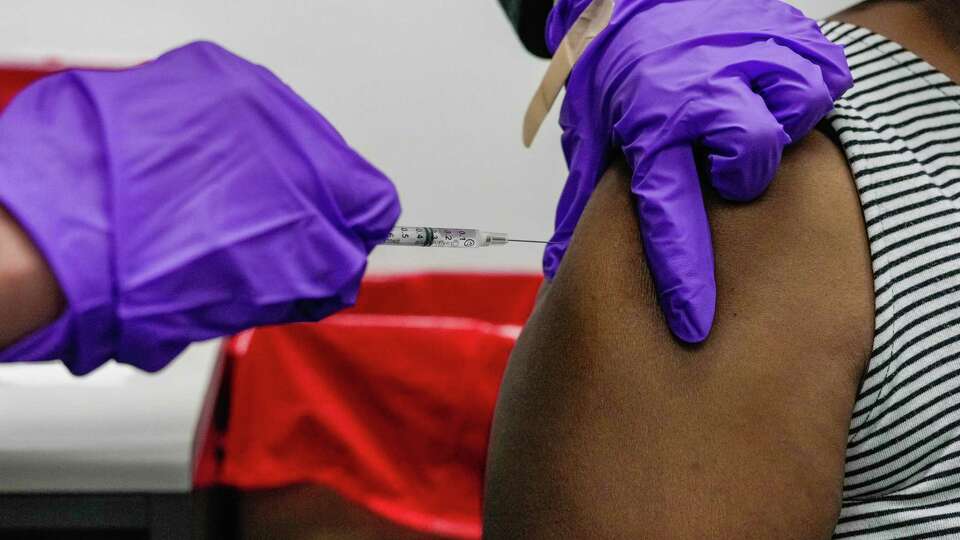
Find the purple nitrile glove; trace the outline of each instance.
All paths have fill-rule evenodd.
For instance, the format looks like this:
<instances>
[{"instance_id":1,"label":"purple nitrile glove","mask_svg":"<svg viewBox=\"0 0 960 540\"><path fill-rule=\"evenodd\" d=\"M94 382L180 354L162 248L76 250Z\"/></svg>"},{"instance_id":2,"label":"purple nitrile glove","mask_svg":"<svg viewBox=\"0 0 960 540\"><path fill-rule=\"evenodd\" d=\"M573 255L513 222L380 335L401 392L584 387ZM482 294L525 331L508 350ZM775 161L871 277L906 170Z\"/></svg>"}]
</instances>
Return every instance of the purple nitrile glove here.
<instances>
[{"instance_id":1,"label":"purple nitrile glove","mask_svg":"<svg viewBox=\"0 0 960 540\"><path fill-rule=\"evenodd\" d=\"M228 334L256 325L315 320L354 302L369 251L385 238L400 213L395 189L387 178L355 152L320 114L267 70L210 43L200 42L184 46L142 66L120 71L72 70L49 76L26 88L0 117L0 202L16 216L47 258L67 297L67 310L54 324L0 352L0 362L61 358L73 373L87 373L111 357L150 371L160 369L191 342Z\"/></svg>"},{"instance_id":2,"label":"purple nitrile glove","mask_svg":"<svg viewBox=\"0 0 960 540\"><path fill-rule=\"evenodd\" d=\"M633 171L632 185L645 251L667 322L676 336L685 342L701 342L709 334L715 311L716 290L711 239L696 164L701 159L710 182L724 198L745 201L760 196L776 173L784 146L805 136L830 110L834 101L853 84L842 48L827 41L815 23L793 7L776 0L617 0L610 25L588 46L570 74L559 121L563 129L562 144L570 172L558 206L554 235L544 254L544 272L550 279L555 274L585 205L613 154L621 149ZM551 13L546 30L548 44L553 51L590 0L559 0Z\"/></svg>"}]
</instances>

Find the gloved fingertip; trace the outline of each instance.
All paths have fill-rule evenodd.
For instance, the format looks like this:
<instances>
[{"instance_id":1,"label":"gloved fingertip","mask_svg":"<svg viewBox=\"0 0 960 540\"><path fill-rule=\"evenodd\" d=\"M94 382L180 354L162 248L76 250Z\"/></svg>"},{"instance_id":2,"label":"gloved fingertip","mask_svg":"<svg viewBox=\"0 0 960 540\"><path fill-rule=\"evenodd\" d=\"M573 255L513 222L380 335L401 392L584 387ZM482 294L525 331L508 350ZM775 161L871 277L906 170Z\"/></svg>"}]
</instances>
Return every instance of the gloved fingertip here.
<instances>
[{"instance_id":1,"label":"gloved fingertip","mask_svg":"<svg viewBox=\"0 0 960 540\"><path fill-rule=\"evenodd\" d=\"M834 102L838 100L849 90L854 87L854 81L852 73L848 70L845 70L842 74L838 83L834 85L830 88L830 92L831 102Z\"/></svg>"},{"instance_id":2,"label":"gloved fingertip","mask_svg":"<svg viewBox=\"0 0 960 540\"><path fill-rule=\"evenodd\" d=\"M401 207L399 202L395 202L377 218L358 231L363 240L368 254L376 247L384 243L394 227L395 227L401 213Z\"/></svg>"},{"instance_id":3,"label":"gloved fingertip","mask_svg":"<svg viewBox=\"0 0 960 540\"><path fill-rule=\"evenodd\" d=\"M718 194L726 200L738 202L750 202L760 197L766 190L771 182L776 171L756 171L746 176L739 171L724 170L713 173L712 183Z\"/></svg>"},{"instance_id":4,"label":"gloved fingertip","mask_svg":"<svg viewBox=\"0 0 960 540\"><path fill-rule=\"evenodd\" d=\"M711 184L723 198L734 201L745 202L755 200L763 194L776 175L781 161L783 149L793 141L784 130L778 128L749 144L745 144L736 150L710 156Z\"/></svg>"},{"instance_id":5,"label":"gloved fingertip","mask_svg":"<svg viewBox=\"0 0 960 540\"><path fill-rule=\"evenodd\" d=\"M545 248L543 259L543 274L546 279L553 280L558 270L567 246L567 243L563 241L551 241Z\"/></svg>"},{"instance_id":6,"label":"gloved fingertip","mask_svg":"<svg viewBox=\"0 0 960 540\"><path fill-rule=\"evenodd\" d=\"M705 341L711 331L715 315L716 291L714 286L703 286L693 291L689 290L679 291L666 295L661 300L668 325L675 336L682 341L689 344L696 344Z\"/></svg>"},{"instance_id":7,"label":"gloved fingertip","mask_svg":"<svg viewBox=\"0 0 960 540\"><path fill-rule=\"evenodd\" d=\"M832 49L832 58L833 62L827 62L818 66L820 67L824 82L828 89L832 101L836 101L848 90L854 86L854 80L844 50L842 46L830 43L828 46Z\"/></svg>"}]
</instances>

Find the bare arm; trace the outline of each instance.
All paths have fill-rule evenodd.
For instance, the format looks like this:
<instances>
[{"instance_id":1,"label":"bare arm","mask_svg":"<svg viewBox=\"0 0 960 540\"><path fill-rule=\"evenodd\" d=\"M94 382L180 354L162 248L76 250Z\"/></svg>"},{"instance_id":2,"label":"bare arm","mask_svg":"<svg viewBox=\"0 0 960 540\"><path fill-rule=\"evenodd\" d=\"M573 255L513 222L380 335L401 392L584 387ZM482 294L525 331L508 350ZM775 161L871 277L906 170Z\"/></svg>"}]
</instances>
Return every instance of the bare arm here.
<instances>
[{"instance_id":1,"label":"bare arm","mask_svg":"<svg viewBox=\"0 0 960 540\"><path fill-rule=\"evenodd\" d=\"M43 257L13 217L0 205L0 349L7 347L19 339L53 321L63 308L64 302L59 286Z\"/></svg>"},{"instance_id":2,"label":"bare arm","mask_svg":"<svg viewBox=\"0 0 960 540\"><path fill-rule=\"evenodd\" d=\"M789 153L770 192L757 202L743 207L711 201L719 296L716 326L706 344L698 347L682 346L672 339L658 309L642 253L623 165L612 167L591 199L558 275L519 340L506 373L495 416L488 464L484 515L486 538L828 538L838 516L847 430L861 371L871 346L873 325L872 286L865 234L853 184L842 156L822 134L814 134Z\"/></svg>"}]
</instances>

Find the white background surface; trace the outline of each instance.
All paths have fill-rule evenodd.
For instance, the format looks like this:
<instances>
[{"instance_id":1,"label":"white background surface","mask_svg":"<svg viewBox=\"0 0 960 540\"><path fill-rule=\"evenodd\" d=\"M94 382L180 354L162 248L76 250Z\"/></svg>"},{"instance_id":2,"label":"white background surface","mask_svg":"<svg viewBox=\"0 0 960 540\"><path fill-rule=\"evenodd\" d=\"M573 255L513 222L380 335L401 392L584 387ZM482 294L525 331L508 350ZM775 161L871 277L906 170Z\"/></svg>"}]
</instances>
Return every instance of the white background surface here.
<instances>
[{"instance_id":1,"label":"white background surface","mask_svg":"<svg viewBox=\"0 0 960 540\"><path fill-rule=\"evenodd\" d=\"M86 64L124 64L151 58L168 49L198 39L213 40L273 70L329 118L349 142L396 181L404 208L401 224L474 227L510 233L516 237L546 239L550 235L555 203L565 177L555 110L530 151L520 144L520 125L524 109L547 64L522 50L496 0L152 0L4 0L0 28L0 61L37 61L54 57ZM74 385L57 380L63 376L41 366L32 374L0 367L0 490L57 488L57 477L65 488L152 486L164 489L188 486L189 446L214 348L196 347L161 376L130 375L121 368ZM539 271L541 249L527 244L481 250L378 249L372 258L372 272L460 268ZM841 9L856 1L805 0L794 3L816 18ZM25 386L23 378L49 382Z\"/></svg>"},{"instance_id":2,"label":"white background surface","mask_svg":"<svg viewBox=\"0 0 960 540\"><path fill-rule=\"evenodd\" d=\"M214 363L215 343L194 346L191 353L157 374L147 374L124 365L108 364L85 378L73 378L61 364L10 364L0 366L0 493L50 492L185 492L191 489L194 433Z\"/></svg>"}]
</instances>

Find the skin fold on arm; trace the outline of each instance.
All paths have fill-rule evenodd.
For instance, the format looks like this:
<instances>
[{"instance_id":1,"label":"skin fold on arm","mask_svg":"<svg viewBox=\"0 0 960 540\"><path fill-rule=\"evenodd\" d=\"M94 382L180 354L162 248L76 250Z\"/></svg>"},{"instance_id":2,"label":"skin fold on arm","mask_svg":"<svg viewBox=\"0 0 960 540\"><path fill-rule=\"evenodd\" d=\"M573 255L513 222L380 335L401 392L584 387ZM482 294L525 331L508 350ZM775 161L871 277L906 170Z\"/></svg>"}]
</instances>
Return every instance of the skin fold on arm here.
<instances>
[{"instance_id":1,"label":"skin fold on arm","mask_svg":"<svg viewBox=\"0 0 960 540\"><path fill-rule=\"evenodd\" d=\"M0 349L7 347L21 338L53 321L64 308L64 300L59 285L42 255L19 224L4 208L0 205Z\"/></svg>"},{"instance_id":2,"label":"skin fold on arm","mask_svg":"<svg viewBox=\"0 0 960 540\"><path fill-rule=\"evenodd\" d=\"M629 188L629 172L621 162L612 166L589 202L558 274L521 335L506 372L494 419L484 498L485 538L830 538L839 510L847 430L861 373L873 341L873 288L867 242L854 184L842 154L825 135L816 132L788 151L772 188L758 202L737 206L706 194L715 248L719 296L716 323L709 339L699 347L684 346L672 338L661 315L644 258Z\"/></svg>"}]
</instances>

